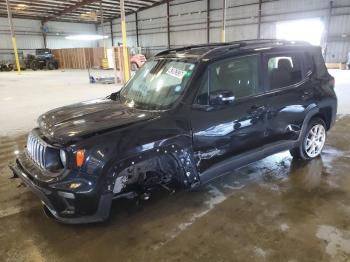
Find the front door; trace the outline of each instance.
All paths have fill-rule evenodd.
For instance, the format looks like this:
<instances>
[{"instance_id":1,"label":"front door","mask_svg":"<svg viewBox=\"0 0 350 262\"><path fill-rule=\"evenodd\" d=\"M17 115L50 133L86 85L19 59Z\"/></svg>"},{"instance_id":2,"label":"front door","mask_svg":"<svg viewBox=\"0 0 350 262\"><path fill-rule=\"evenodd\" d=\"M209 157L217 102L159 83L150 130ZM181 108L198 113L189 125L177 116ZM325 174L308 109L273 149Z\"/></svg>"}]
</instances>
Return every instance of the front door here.
<instances>
[{"instance_id":1,"label":"front door","mask_svg":"<svg viewBox=\"0 0 350 262\"><path fill-rule=\"evenodd\" d=\"M199 172L202 173L214 165L218 163L263 145L265 142L265 133L266 105L263 88L259 78L260 66L260 55L252 55L248 56L228 58L209 65L194 103L192 107L191 122L193 133L193 146Z\"/></svg>"}]
</instances>

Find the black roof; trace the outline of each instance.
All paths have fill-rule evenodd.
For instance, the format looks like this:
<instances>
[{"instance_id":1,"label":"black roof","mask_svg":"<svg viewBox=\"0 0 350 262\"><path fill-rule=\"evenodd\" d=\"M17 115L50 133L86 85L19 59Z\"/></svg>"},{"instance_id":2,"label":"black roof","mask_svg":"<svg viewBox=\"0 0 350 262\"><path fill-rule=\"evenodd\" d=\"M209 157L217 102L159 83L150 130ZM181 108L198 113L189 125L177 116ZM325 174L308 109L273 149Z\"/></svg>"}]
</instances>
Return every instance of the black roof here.
<instances>
[{"instance_id":1,"label":"black roof","mask_svg":"<svg viewBox=\"0 0 350 262\"><path fill-rule=\"evenodd\" d=\"M198 45L194 45L171 49L166 50L161 52L156 55L156 57L168 57L202 59L210 59L219 55L227 54L227 52L234 51L247 51L245 52L277 48L308 47L312 47L309 43L301 41L292 41L273 39L254 39L250 40L237 41L224 43L214 43Z\"/></svg>"}]
</instances>

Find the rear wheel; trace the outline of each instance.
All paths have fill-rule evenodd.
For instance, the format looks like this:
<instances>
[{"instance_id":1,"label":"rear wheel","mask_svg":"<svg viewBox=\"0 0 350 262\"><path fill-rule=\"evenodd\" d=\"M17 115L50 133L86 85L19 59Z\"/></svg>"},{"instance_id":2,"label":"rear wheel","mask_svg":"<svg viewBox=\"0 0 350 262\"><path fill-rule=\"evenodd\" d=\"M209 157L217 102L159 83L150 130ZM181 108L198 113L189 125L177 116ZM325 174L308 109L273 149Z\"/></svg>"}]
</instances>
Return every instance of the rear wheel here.
<instances>
[{"instance_id":1,"label":"rear wheel","mask_svg":"<svg viewBox=\"0 0 350 262\"><path fill-rule=\"evenodd\" d=\"M313 159L319 156L323 149L325 143L326 137L326 126L324 121L320 118L313 118L310 122L306 131L302 138L300 145L296 148L290 150L291 155L295 158L306 160Z\"/></svg>"}]
</instances>

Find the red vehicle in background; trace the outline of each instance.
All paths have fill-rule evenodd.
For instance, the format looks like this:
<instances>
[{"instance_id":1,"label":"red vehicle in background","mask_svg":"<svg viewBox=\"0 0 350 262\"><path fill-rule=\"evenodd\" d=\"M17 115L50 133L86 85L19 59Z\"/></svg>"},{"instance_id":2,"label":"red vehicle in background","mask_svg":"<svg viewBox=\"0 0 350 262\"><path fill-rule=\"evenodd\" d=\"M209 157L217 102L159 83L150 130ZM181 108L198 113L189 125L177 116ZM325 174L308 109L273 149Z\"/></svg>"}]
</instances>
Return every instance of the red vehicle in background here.
<instances>
[{"instance_id":1,"label":"red vehicle in background","mask_svg":"<svg viewBox=\"0 0 350 262\"><path fill-rule=\"evenodd\" d=\"M143 66L143 64L147 61L145 56L141 54L135 54L131 56L130 61L131 69L132 71L136 71Z\"/></svg>"}]
</instances>

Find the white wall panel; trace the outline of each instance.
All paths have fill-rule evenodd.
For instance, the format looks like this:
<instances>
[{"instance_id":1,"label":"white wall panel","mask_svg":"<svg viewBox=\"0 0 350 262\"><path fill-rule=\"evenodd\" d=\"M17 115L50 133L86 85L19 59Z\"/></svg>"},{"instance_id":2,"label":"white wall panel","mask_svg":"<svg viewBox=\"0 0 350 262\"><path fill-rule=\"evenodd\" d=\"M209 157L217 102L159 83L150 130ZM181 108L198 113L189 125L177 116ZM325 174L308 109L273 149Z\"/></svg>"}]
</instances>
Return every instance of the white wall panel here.
<instances>
[{"instance_id":1,"label":"white wall panel","mask_svg":"<svg viewBox=\"0 0 350 262\"><path fill-rule=\"evenodd\" d=\"M47 47L52 49L61 48L86 47L93 47L97 46L96 41L85 41L67 40L64 36L76 34L96 34L96 28L94 24L73 23L59 22L48 22L47 25L48 29L47 38ZM34 53L34 50L40 48L44 48L44 42L42 34L41 23L39 20L18 19L13 19L17 45L19 51L22 51L25 56L29 53ZM13 60L14 58L12 54L12 44L9 31L8 18L0 18L0 60Z\"/></svg>"}]
</instances>

